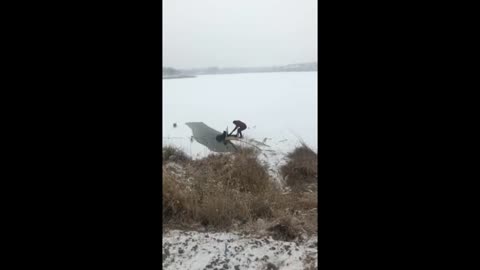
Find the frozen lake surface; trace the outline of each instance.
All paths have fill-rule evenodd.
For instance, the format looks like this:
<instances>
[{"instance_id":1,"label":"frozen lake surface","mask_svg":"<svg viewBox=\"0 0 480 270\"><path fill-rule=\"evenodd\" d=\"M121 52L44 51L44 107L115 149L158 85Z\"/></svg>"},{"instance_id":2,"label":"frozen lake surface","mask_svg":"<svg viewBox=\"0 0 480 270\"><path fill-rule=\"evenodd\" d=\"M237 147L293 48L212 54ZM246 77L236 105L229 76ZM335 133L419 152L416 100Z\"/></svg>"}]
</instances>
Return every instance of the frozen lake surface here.
<instances>
[{"instance_id":1,"label":"frozen lake surface","mask_svg":"<svg viewBox=\"0 0 480 270\"><path fill-rule=\"evenodd\" d=\"M284 153L299 145L299 137L317 152L317 72L280 72L278 73L263 73L216 75L204 75L192 78L169 80L163 80L163 145L171 144L181 147L187 153L195 157L200 157L211 153L208 149L195 141L191 141L192 132L185 122L203 122L207 125L221 132L227 128L230 132L234 127L232 120L240 120L246 123L248 127L243 133L246 137L262 141L267 137L266 144L270 145L271 149L279 153ZM172 127L175 122L177 127Z\"/></svg>"}]
</instances>

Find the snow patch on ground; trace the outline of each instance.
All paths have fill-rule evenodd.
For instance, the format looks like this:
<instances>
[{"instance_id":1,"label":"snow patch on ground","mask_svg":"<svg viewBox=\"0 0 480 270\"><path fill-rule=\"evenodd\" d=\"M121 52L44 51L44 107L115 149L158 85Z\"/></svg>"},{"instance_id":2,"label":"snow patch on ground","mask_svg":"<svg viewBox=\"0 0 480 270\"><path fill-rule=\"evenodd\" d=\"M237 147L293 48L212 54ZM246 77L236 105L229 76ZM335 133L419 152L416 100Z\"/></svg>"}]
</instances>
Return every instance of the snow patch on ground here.
<instances>
[{"instance_id":1,"label":"snow patch on ground","mask_svg":"<svg viewBox=\"0 0 480 270\"><path fill-rule=\"evenodd\" d=\"M189 269L193 270L214 269L277 269L281 270L312 269L318 269L317 258L317 240L316 236L312 237L300 244L293 242L276 241L269 237L259 237L243 235L238 233L216 233L172 230L164 233L162 246L163 248L163 269Z\"/></svg>"}]
</instances>

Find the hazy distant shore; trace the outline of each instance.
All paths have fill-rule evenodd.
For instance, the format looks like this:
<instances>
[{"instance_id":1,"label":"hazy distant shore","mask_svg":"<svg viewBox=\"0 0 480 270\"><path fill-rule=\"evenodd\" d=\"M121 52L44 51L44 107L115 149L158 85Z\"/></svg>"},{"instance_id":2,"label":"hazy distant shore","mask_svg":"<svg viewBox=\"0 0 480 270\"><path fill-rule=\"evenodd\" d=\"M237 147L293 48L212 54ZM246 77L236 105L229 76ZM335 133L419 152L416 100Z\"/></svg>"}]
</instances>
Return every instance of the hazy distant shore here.
<instances>
[{"instance_id":1,"label":"hazy distant shore","mask_svg":"<svg viewBox=\"0 0 480 270\"><path fill-rule=\"evenodd\" d=\"M163 67L163 74L164 78L168 76L170 78L182 78L190 76L205 75L230 74L258 73L286 72L303 72L316 71L318 70L318 66L317 62L311 62L307 63L293 64L281 66L257 67L226 67L222 68L218 67L198 68L186 69L175 69L171 67Z\"/></svg>"},{"instance_id":2,"label":"hazy distant shore","mask_svg":"<svg viewBox=\"0 0 480 270\"><path fill-rule=\"evenodd\" d=\"M163 76L162 79L174 79L189 78L194 78L197 76L189 75L173 75L169 76Z\"/></svg>"}]
</instances>

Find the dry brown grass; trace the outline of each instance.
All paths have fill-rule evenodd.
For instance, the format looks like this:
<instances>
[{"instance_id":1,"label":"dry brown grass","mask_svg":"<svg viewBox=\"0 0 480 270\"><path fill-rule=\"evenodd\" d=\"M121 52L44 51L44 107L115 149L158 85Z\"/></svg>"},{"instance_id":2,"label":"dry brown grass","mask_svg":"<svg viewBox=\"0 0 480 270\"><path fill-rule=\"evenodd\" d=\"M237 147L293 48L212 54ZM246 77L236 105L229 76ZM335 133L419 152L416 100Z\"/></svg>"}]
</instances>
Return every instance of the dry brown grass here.
<instances>
[{"instance_id":1,"label":"dry brown grass","mask_svg":"<svg viewBox=\"0 0 480 270\"><path fill-rule=\"evenodd\" d=\"M272 238L276 240L287 241L291 241L298 237L300 233L300 229L296 223L295 225L291 217L282 217L277 224L273 226L268 229L272 234Z\"/></svg>"},{"instance_id":2,"label":"dry brown grass","mask_svg":"<svg viewBox=\"0 0 480 270\"><path fill-rule=\"evenodd\" d=\"M196 171L193 175L196 177L198 183L205 184L210 184L226 186L230 189L236 190L240 192L262 193L272 188L272 183L266 167L258 160L256 151L246 150L237 152L231 155L210 155L203 159L193 161L192 164Z\"/></svg>"},{"instance_id":3,"label":"dry brown grass","mask_svg":"<svg viewBox=\"0 0 480 270\"><path fill-rule=\"evenodd\" d=\"M183 162L190 161L191 159L181 148L174 146L170 146L170 145L162 148L162 164L168 161Z\"/></svg>"},{"instance_id":4,"label":"dry brown grass","mask_svg":"<svg viewBox=\"0 0 480 270\"><path fill-rule=\"evenodd\" d=\"M237 153L225 155L217 154L208 156L199 160L192 160L184 164L185 175L181 176L163 167L163 214L164 224L172 226L186 226L198 224L215 229L230 229L234 226L247 226L260 219L269 221L270 233L281 239L291 239L299 236L294 231L302 226L306 232L316 233L316 214L311 214L317 207L316 193L290 193L284 194L274 183L270 177L266 167L259 161L256 150L248 149L243 149ZM293 224L291 218L295 218Z\"/></svg>"},{"instance_id":5,"label":"dry brown grass","mask_svg":"<svg viewBox=\"0 0 480 270\"><path fill-rule=\"evenodd\" d=\"M286 184L294 190L304 190L309 184L313 184L317 183L317 177L318 173L317 170L318 158L317 154L312 149L302 142L300 147L295 148L293 151L287 154L288 162L280 168L281 175L283 176L286 181Z\"/></svg>"},{"instance_id":6,"label":"dry brown grass","mask_svg":"<svg viewBox=\"0 0 480 270\"><path fill-rule=\"evenodd\" d=\"M181 219L181 221L189 221L183 218L186 217L191 216L191 212L194 208L195 203L196 199L196 193L189 189L188 189L187 185L177 180L175 175L167 170L163 170L162 189L162 213L163 217L167 220L172 218Z\"/></svg>"}]
</instances>

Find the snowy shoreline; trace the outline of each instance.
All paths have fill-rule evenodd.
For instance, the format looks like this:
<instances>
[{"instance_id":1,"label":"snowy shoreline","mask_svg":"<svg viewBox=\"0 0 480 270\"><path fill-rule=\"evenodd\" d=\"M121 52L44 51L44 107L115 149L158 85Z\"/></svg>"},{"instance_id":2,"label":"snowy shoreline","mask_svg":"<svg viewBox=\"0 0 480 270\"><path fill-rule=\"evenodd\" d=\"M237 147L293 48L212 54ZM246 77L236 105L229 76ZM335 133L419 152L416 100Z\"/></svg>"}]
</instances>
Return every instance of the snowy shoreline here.
<instances>
[{"instance_id":1,"label":"snowy shoreline","mask_svg":"<svg viewBox=\"0 0 480 270\"><path fill-rule=\"evenodd\" d=\"M230 233L220 232L216 233L189 231L172 230L164 233L162 247L163 269L190 269L194 270L207 269L274 269L283 270L306 269L318 269L317 258L317 236L313 236L302 242L288 242L275 240L270 237L261 237L236 233Z\"/></svg>"}]
</instances>

